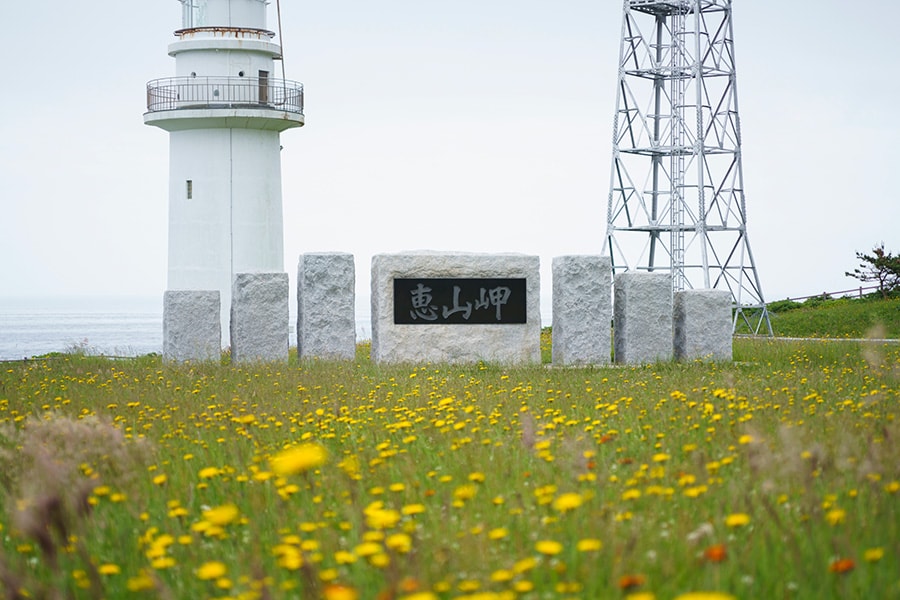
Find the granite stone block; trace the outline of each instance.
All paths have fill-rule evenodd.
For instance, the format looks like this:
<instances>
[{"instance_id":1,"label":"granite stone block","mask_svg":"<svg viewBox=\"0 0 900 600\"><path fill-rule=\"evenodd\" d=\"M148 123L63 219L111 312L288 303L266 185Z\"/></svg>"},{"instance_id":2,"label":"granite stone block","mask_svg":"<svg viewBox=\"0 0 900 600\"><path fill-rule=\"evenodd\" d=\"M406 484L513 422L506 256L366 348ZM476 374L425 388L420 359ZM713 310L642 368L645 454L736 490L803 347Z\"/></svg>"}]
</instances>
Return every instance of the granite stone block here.
<instances>
[{"instance_id":1,"label":"granite stone block","mask_svg":"<svg viewBox=\"0 0 900 600\"><path fill-rule=\"evenodd\" d=\"M164 294L163 329L163 360L178 362L219 360L221 353L220 295L218 291L167 290Z\"/></svg>"},{"instance_id":2,"label":"granite stone block","mask_svg":"<svg viewBox=\"0 0 900 600\"><path fill-rule=\"evenodd\" d=\"M231 350L232 362L236 364L245 363L287 361L289 342L289 288L288 275L284 273L240 273L235 275L232 289L231 320Z\"/></svg>"},{"instance_id":3,"label":"granite stone block","mask_svg":"<svg viewBox=\"0 0 900 600\"><path fill-rule=\"evenodd\" d=\"M607 364L611 361L612 279L611 261L609 257L588 255L554 257L552 265L553 282L552 349L552 362L554 366L587 365Z\"/></svg>"},{"instance_id":4,"label":"granite stone block","mask_svg":"<svg viewBox=\"0 0 900 600\"><path fill-rule=\"evenodd\" d=\"M671 360L673 356L673 307L671 274L661 273L627 271L616 275L614 283L614 348L615 362L622 364L641 364Z\"/></svg>"},{"instance_id":5,"label":"granite stone block","mask_svg":"<svg viewBox=\"0 0 900 600\"><path fill-rule=\"evenodd\" d=\"M297 345L299 358L319 358L337 360L354 360L356 352L355 300L355 265L353 254L333 253L307 253L300 256L298 265L297 288Z\"/></svg>"},{"instance_id":6,"label":"granite stone block","mask_svg":"<svg viewBox=\"0 0 900 600\"><path fill-rule=\"evenodd\" d=\"M702 359L716 361L729 361L733 359L732 316L732 298L728 290L696 289L676 292L674 296L674 349L675 357L680 360Z\"/></svg>"}]
</instances>

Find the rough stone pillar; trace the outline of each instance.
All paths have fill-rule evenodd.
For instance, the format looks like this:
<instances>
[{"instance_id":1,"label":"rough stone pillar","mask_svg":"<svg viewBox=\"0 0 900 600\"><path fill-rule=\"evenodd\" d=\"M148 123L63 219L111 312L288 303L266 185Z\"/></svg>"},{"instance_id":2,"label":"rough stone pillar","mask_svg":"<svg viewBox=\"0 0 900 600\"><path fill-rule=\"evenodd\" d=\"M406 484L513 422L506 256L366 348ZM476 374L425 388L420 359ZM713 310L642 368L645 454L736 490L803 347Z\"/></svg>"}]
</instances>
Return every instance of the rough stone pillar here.
<instances>
[{"instance_id":1,"label":"rough stone pillar","mask_svg":"<svg viewBox=\"0 0 900 600\"><path fill-rule=\"evenodd\" d=\"M574 365L608 364L611 358L611 324L612 318L611 281L612 279L610 257L595 255L554 257L552 264L553 285L552 344L552 363L557 366Z\"/></svg>"},{"instance_id":2,"label":"rough stone pillar","mask_svg":"<svg viewBox=\"0 0 900 600\"><path fill-rule=\"evenodd\" d=\"M353 254L343 253L308 253L300 256L297 279L297 344L299 357L347 360L354 360L356 350L355 303L355 267Z\"/></svg>"},{"instance_id":3,"label":"rough stone pillar","mask_svg":"<svg viewBox=\"0 0 900 600\"><path fill-rule=\"evenodd\" d=\"M180 362L189 361L203 361L220 360L221 349L220 295L218 291L202 291L168 290L164 294L163 339L163 360Z\"/></svg>"},{"instance_id":4,"label":"rough stone pillar","mask_svg":"<svg viewBox=\"0 0 900 600\"><path fill-rule=\"evenodd\" d=\"M733 359L732 318L732 309L731 294L728 290L699 289L676 292L674 296L674 349L675 357L680 360L690 360L699 358L716 361L729 361Z\"/></svg>"},{"instance_id":5,"label":"rough stone pillar","mask_svg":"<svg viewBox=\"0 0 900 600\"><path fill-rule=\"evenodd\" d=\"M288 277L286 273L240 273L235 275L232 291L231 318L231 354L233 363L287 361L289 342L289 300Z\"/></svg>"},{"instance_id":6,"label":"rough stone pillar","mask_svg":"<svg viewBox=\"0 0 900 600\"><path fill-rule=\"evenodd\" d=\"M639 364L671 360L673 356L673 308L671 275L667 273L654 273L627 271L616 276L614 286L614 344L615 362L625 364Z\"/></svg>"}]
</instances>

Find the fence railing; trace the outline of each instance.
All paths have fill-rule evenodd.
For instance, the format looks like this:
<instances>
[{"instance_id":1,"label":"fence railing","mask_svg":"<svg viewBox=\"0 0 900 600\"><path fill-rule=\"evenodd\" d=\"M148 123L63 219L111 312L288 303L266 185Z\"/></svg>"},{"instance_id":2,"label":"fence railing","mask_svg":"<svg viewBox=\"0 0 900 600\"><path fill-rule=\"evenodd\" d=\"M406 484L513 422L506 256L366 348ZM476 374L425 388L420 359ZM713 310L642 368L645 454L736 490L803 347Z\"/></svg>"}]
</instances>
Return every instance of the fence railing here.
<instances>
[{"instance_id":1,"label":"fence railing","mask_svg":"<svg viewBox=\"0 0 900 600\"><path fill-rule=\"evenodd\" d=\"M186 109L248 107L273 109L293 113L303 114L303 87L300 83L287 80L268 78L236 77L177 77L152 80L147 85L147 110L151 112Z\"/></svg>"},{"instance_id":2,"label":"fence railing","mask_svg":"<svg viewBox=\"0 0 900 600\"><path fill-rule=\"evenodd\" d=\"M869 290L877 290L881 288L878 286L871 286L865 287L859 286L861 287L847 290L828 292L822 292L824 293L800 297L787 298L784 300L793 301L799 301L814 298L820 298L824 299L838 295L849 294L858 294L859 298L863 296L863 292Z\"/></svg>"}]
</instances>

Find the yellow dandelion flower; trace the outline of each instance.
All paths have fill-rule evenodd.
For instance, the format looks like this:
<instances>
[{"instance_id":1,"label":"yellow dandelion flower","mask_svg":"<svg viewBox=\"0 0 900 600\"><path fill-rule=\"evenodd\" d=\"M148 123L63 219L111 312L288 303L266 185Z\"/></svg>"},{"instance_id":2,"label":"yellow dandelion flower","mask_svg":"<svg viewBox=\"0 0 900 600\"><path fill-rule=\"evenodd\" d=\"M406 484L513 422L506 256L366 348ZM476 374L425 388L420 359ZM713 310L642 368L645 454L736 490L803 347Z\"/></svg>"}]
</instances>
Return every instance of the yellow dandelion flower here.
<instances>
[{"instance_id":1,"label":"yellow dandelion flower","mask_svg":"<svg viewBox=\"0 0 900 600\"><path fill-rule=\"evenodd\" d=\"M656 600L656 596L651 592L637 592L625 596L625 600Z\"/></svg>"},{"instance_id":2,"label":"yellow dandelion flower","mask_svg":"<svg viewBox=\"0 0 900 600\"><path fill-rule=\"evenodd\" d=\"M880 561L883 557L885 552L883 548L879 547L867 549L864 553L864 560L872 563Z\"/></svg>"},{"instance_id":3,"label":"yellow dandelion flower","mask_svg":"<svg viewBox=\"0 0 900 600\"><path fill-rule=\"evenodd\" d=\"M427 510L423 504L411 504L405 506L400 510L403 515L409 516L423 513Z\"/></svg>"},{"instance_id":4,"label":"yellow dandelion flower","mask_svg":"<svg viewBox=\"0 0 900 600\"><path fill-rule=\"evenodd\" d=\"M164 485L167 482L167 478L168 479L166 474L161 474L154 476L152 480L153 484L160 486Z\"/></svg>"},{"instance_id":5,"label":"yellow dandelion flower","mask_svg":"<svg viewBox=\"0 0 900 600\"><path fill-rule=\"evenodd\" d=\"M142 569L136 577L129 578L126 584L127 591L135 592L146 591L154 589L155 585L153 580L147 572Z\"/></svg>"},{"instance_id":6,"label":"yellow dandelion flower","mask_svg":"<svg viewBox=\"0 0 900 600\"><path fill-rule=\"evenodd\" d=\"M373 529L387 529L395 526L399 521L401 516L398 511L391 509L375 509L366 511L366 522L369 527Z\"/></svg>"},{"instance_id":7,"label":"yellow dandelion flower","mask_svg":"<svg viewBox=\"0 0 900 600\"><path fill-rule=\"evenodd\" d=\"M743 445L747 445L752 443L755 441L753 436L748 434L743 434L739 439L739 444Z\"/></svg>"},{"instance_id":8,"label":"yellow dandelion flower","mask_svg":"<svg viewBox=\"0 0 900 600\"><path fill-rule=\"evenodd\" d=\"M622 495L622 500L628 500L637 499L641 497L641 491L637 489L633 488L625 491Z\"/></svg>"},{"instance_id":9,"label":"yellow dandelion flower","mask_svg":"<svg viewBox=\"0 0 900 600\"><path fill-rule=\"evenodd\" d=\"M377 568L385 568L390 565L390 557L386 554L382 552L373 555L368 558L369 563L373 566Z\"/></svg>"},{"instance_id":10,"label":"yellow dandelion flower","mask_svg":"<svg viewBox=\"0 0 900 600\"><path fill-rule=\"evenodd\" d=\"M236 520L240 513L239 509L233 504L229 503L203 511L203 516L205 520L215 525L221 526L230 524Z\"/></svg>"},{"instance_id":11,"label":"yellow dandelion flower","mask_svg":"<svg viewBox=\"0 0 900 600\"><path fill-rule=\"evenodd\" d=\"M457 500L464 501L472 499L477 493L478 489L475 485L469 484L465 484L467 485L462 485L456 488L454 492L454 498Z\"/></svg>"},{"instance_id":12,"label":"yellow dandelion flower","mask_svg":"<svg viewBox=\"0 0 900 600\"><path fill-rule=\"evenodd\" d=\"M825 516L826 520L830 525L835 526L841 524L845 521L846 515L846 511L839 509L831 509Z\"/></svg>"},{"instance_id":13,"label":"yellow dandelion flower","mask_svg":"<svg viewBox=\"0 0 900 600\"><path fill-rule=\"evenodd\" d=\"M553 508L560 512L567 512L575 509L582 505L583 501L583 497L577 493L564 493L557 497L553 502Z\"/></svg>"},{"instance_id":14,"label":"yellow dandelion flower","mask_svg":"<svg viewBox=\"0 0 900 600\"><path fill-rule=\"evenodd\" d=\"M535 568L538 562L532 557L527 558L523 559L516 562L513 567L513 573L520 574Z\"/></svg>"},{"instance_id":15,"label":"yellow dandelion flower","mask_svg":"<svg viewBox=\"0 0 900 600\"><path fill-rule=\"evenodd\" d=\"M197 577L202 580L209 580L218 579L224 576L227 571L225 564L219 561L208 561L197 568L196 573Z\"/></svg>"},{"instance_id":16,"label":"yellow dandelion flower","mask_svg":"<svg viewBox=\"0 0 900 600\"><path fill-rule=\"evenodd\" d=\"M225 590L230 589L233 585L232 581L226 577L221 577L216 580L215 584L217 588Z\"/></svg>"},{"instance_id":17,"label":"yellow dandelion flower","mask_svg":"<svg viewBox=\"0 0 900 600\"><path fill-rule=\"evenodd\" d=\"M99 574L104 575L115 575L120 573L121 569L118 565L110 563L99 565L97 570Z\"/></svg>"},{"instance_id":18,"label":"yellow dandelion flower","mask_svg":"<svg viewBox=\"0 0 900 600\"><path fill-rule=\"evenodd\" d=\"M501 527L499 528L495 528L489 531L488 534L489 539L493 540L497 540L502 539L508 536L508 529Z\"/></svg>"},{"instance_id":19,"label":"yellow dandelion flower","mask_svg":"<svg viewBox=\"0 0 900 600\"><path fill-rule=\"evenodd\" d=\"M270 461L271 470L276 474L282 476L300 473L316 468L324 464L327 459L327 453L324 447L316 443L307 443L285 450L273 457Z\"/></svg>"},{"instance_id":20,"label":"yellow dandelion flower","mask_svg":"<svg viewBox=\"0 0 900 600\"><path fill-rule=\"evenodd\" d=\"M381 552L383 548L378 542L364 542L354 548L354 553L360 557L368 557Z\"/></svg>"},{"instance_id":21,"label":"yellow dandelion flower","mask_svg":"<svg viewBox=\"0 0 900 600\"><path fill-rule=\"evenodd\" d=\"M665 453L656 453L652 458L653 462L660 463L668 461L670 459L670 455Z\"/></svg>"},{"instance_id":22,"label":"yellow dandelion flower","mask_svg":"<svg viewBox=\"0 0 900 600\"><path fill-rule=\"evenodd\" d=\"M744 513L735 513L728 515L725 519L725 524L729 527L739 527L748 525L750 522L750 516Z\"/></svg>"},{"instance_id":23,"label":"yellow dandelion flower","mask_svg":"<svg viewBox=\"0 0 900 600\"><path fill-rule=\"evenodd\" d=\"M170 556L160 556L162 557L155 558L151 560L151 567L156 570L162 570L170 568L176 565L175 559Z\"/></svg>"},{"instance_id":24,"label":"yellow dandelion flower","mask_svg":"<svg viewBox=\"0 0 900 600\"><path fill-rule=\"evenodd\" d=\"M549 556L553 556L558 554L563 550L563 545L557 541L549 540L542 540L535 543L535 548L538 553Z\"/></svg>"},{"instance_id":25,"label":"yellow dandelion flower","mask_svg":"<svg viewBox=\"0 0 900 600\"><path fill-rule=\"evenodd\" d=\"M491 574L490 578L492 582L502 583L510 581L514 578L513 572L505 569L502 569L495 571Z\"/></svg>"},{"instance_id":26,"label":"yellow dandelion flower","mask_svg":"<svg viewBox=\"0 0 900 600\"><path fill-rule=\"evenodd\" d=\"M335 561L340 565L345 565L354 563L357 559L356 555L350 552L344 551L338 551L334 553L334 557Z\"/></svg>"},{"instance_id":27,"label":"yellow dandelion flower","mask_svg":"<svg viewBox=\"0 0 900 600\"><path fill-rule=\"evenodd\" d=\"M518 581L513 584L513 588L516 592L524 594L529 592L533 590L534 586L533 582L525 580L521 580L523 581Z\"/></svg>"},{"instance_id":28,"label":"yellow dandelion flower","mask_svg":"<svg viewBox=\"0 0 900 600\"><path fill-rule=\"evenodd\" d=\"M218 476L220 473L220 469L217 467L207 467L199 470L199 477L202 479L209 479Z\"/></svg>"},{"instance_id":29,"label":"yellow dandelion flower","mask_svg":"<svg viewBox=\"0 0 900 600\"><path fill-rule=\"evenodd\" d=\"M412 549L412 539L407 533L397 533L387 537L385 541L385 546L396 552L406 554Z\"/></svg>"},{"instance_id":30,"label":"yellow dandelion flower","mask_svg":"<svg viewBox=\"0 0 900 600\"><path fill-rule=\"evenodd\" d=\"M588 552L599 551L602 547L602 542L598 539L590 538L585 539L578 540L576 547L579 552Z\"/></svg>"},{"instance_id":31,"label":"yellow dandelion flower","mask_svg":"<svg viewBox=\"0 0 900 600\"><path fill-rule=\"evenodd\" d=\"M303 559L300 551L294 546L282 544L273 549L273 553L278 552L278 559L277 563L279 567L292 571L296 570L303 566Z\"/></svg>"},{"instance_id":32,"label":"yellow dandelion flower","mask_svg":"<svg viewBox=\"0 0 900 600\"><path fill-rule=\"evenodd\" d=\"M737 600L736 597L730 594L719 592L691 592L678 595L674 600Z\"/></svg>"}]
</instances>

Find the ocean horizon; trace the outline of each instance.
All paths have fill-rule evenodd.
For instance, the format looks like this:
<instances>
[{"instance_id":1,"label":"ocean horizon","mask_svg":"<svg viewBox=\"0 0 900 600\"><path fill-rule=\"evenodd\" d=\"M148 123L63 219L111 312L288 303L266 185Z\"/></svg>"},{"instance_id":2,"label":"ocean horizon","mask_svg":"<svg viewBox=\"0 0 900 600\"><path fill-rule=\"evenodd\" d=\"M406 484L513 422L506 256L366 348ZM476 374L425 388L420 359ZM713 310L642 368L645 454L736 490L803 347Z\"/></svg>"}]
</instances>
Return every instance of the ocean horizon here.
<instances>
[{"instance_id":1,"label":"ocean horizon","mask_svg":"<svg viewBox=\"0 0 900 600\"><path fill-rule=\"evenodd\" d=\"M57 352L83 351L89 354L128 357L162 352L162 322L163 304L162 297L130 296L74 296L70 297L0 297L0 361L20 360ZM371 326L368 313L357 313L357 340L370 339ZM292 311L290 317L290 344L296 345L296 314Z\"/></svg>"}]
</instances>

